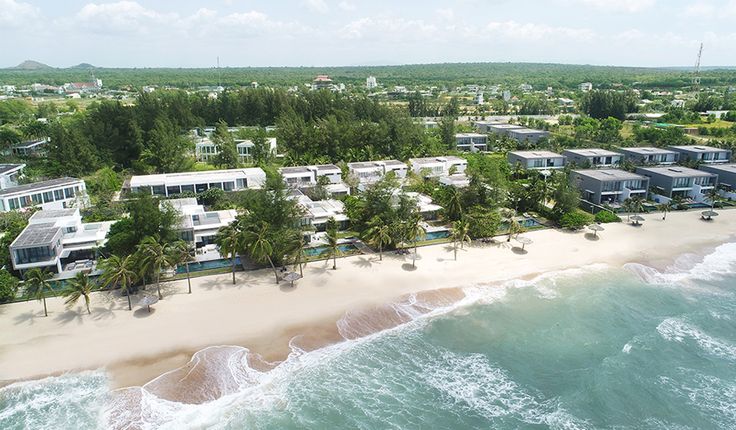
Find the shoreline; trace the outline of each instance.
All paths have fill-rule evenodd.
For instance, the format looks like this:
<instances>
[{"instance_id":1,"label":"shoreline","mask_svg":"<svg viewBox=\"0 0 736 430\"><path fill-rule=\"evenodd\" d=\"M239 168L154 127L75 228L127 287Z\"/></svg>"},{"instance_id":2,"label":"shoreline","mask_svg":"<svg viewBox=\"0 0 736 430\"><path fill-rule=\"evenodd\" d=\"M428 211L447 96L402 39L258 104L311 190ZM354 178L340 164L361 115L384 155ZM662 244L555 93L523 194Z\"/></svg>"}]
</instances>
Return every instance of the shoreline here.
<instances>
[{"instance_id":1,"label":"shoreline","mask_svg":"<svg viewBox=\"0 0 736 430\"><path fill-rule=\"evenodd\" d=\"M233 287L230 273L192 279L193 295L186 294L186 279L162 284L166 296L150 314L141 308L128 311L126 299L110 293L94 293L91 304L92 314L87 316L80 305L68 311L58 298L48 299L49 318L43 317L41 305L37 301L0 305L0 324L7 329L0 332L0 359L5 365L0 371L0 386L69 372L105 368L110 378L111 389L143 385L165 374L186 368L194 354L210 346L235 345L245 348L270 364L288 357L291 342L297 342L300 348L311 350L346 340L337 324L347 317L361 316L371 323L363 335L402 324L391 312L392 306L412 296L442 303L463 299L462 288L478 284L492 285L515 279L532 279L540 274L602 263L617 267L630 263L648 264L661 270L672 265L682 254L695 253L700 259L719 245L732 240L736 227L736 211L724 210L716 221L708 223L699 220L695 212L671 213L665 221L650 215L643 227L633 227L625 223L606 224L599 240L593 240L587 233L546 230L524 233L535 242L527 246L527 253L521 253L514 241L472 245L458 251L458 260L454 261L451 246L443 244L420 247L416 270L411 269L411 256L384 255L384 262L378 262L378 255L360 255L338 259L338 271L329 270L331 263L322 261L307 265L304 278L292 289L283 284L276 286L269 270L236 273L238 283Z\"/></svg>"}]
</instances>

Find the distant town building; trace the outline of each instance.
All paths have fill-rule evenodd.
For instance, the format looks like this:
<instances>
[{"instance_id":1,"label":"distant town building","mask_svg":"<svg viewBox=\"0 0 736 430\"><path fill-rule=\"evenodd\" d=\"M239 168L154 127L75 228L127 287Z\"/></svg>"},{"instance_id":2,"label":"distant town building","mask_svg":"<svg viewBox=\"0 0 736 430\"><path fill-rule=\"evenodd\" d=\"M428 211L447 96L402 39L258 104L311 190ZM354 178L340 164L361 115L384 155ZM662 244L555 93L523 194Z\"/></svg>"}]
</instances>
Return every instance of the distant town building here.
<instances>
[{"instance_id":1,"label":"distant town building","mask_svg":"<svg viewBox=\"0 0 736 430\"><path fill-rule=\"evenodd\" d=\"M474 104L479 105L483 105L484 103L484 96L483 92L477 92L474 98Z\"/></svg>"},{"instance_id":2,"label":"distant town building","mask_svg":"<svg viewBox=\"0 0 736 430\"><path fill-rule=\"evenodd\" d=\"M511 100L512 96L511 91L507 90L504 90L502 94L502 97L505 102L509 102Z\"/></svg>"},{"instance_id":3,"label":"distant town building","mask_svg":"<svg viewBox=\"0 0 736 430\"><path fill-rule=\"evenodd\" d=\"M332 89L333 85L333 80L327 75L319 75L312 81L312 90L328 89Z\"/></svg>"},{"instance_id":4,"label":"distant town building","mask_svg":"<svg viewBox=\"0 0 736 430\"><path fill-rule=\"evenodd\" d=\"M373 76L369 76L366 80L366 88L369 90L377 88L378 85L377 82L376 78Z\"/></svg>"},{"instance_id":5,"label":"distant town building","mask_svg":"<svg viewBox=\"0 0 736 430\"><path fill-rule=\"evenodd\" d=\"M525 83L521 84L520 84L518 88L523 92L531 92L533 89L532 85Z\"/></svg>"},{"instance_id":6,"label":"distant town building","mask_svg":"<svg viewBox=\"0 0 736 430\"><path fill-rule=\"evenodd\" d=\"M593 88L593 84L590 82L584 82L579 85L579 87L580 91L587 92L591 91Z\"/></svg>"}]
</instances>

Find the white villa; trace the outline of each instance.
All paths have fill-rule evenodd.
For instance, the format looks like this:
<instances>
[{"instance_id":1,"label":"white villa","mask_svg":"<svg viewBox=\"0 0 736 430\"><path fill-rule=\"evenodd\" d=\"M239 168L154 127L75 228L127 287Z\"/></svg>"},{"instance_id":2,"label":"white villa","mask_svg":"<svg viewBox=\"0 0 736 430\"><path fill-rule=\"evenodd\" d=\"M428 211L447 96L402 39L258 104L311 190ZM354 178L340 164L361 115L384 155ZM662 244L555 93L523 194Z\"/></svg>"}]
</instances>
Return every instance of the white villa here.
<instances>
[{"instance_id":1,"label":"white villa","mask_svg":"<svg viewBox=\"0 0 736 430\"><path fill-rule=\"evenodd\" d=\"M342 172L340 168L333 164L328 164L324 165L315 165L305 166L285 167L278 169L287 185L293 188L310 188L317 185L319 178L324 177L328 180L326 187L327 191L332 195L345 195L349 194L350 190L342 181Z\"/></svg>"},{"instance_id":2,"label":"white villa","mask_svg":"<svg viewBox=\"0 0 736 430\"><path fill-rule=\"evenodd\" d=\"M416 174L423 174L428 177L437 177L454 173L463 173L467 167L467 160L454 156L445 156L443 157L436 157L414 158L410 159L409 162L412 171Z\"/></svg>"},{"instance_id":3,"label":"white villa","mask_svg":"<svg viewBox=\"0 0 736 430\"><path fill-rule=\"evenodd\" d=\"M23 175L23 169L25 168L25 164L0 164L0 191L8 188L15 187L19 185L18 181Z\"/></svg>"},{"instance_id":4,"label":"white villa","mask_svg":"<svg viewBox=\"0 0 736 430\"><path fill-rule=\"evenodd\" d=\"M123 186L123 190L132 193L145 191L157 196L173 196L183 193L200 193L212 188L217 188L226 191L239 191L247 189L260 189L266 181L266 173L261 168L240 168L236 169L175 173L132 176Z\"/></svg>"},{"instance_id":5,"label":"white villa","mask_svg":"<svg viewBox=\"0 0 736 430\"><path fill-rule=\"evenodd\" d=\"M488 136L484 134L474 133L459 133L455 134L456 148L458 151L473 152L480 152L488 150Z\"/></svg>"},{"instance_id":6,"label":"white villa","mask_svg":"<svg viewBox=\"0 0 736 430\"><path fill-rule=\"evenodd\" d=\"M181 218L180 224L178 229L182 239L191 244L197 249L201 248L214 242L215 237L220 229L234 222L237 216L237 210L205 211L203 206L198 204L196 198L183 198L162 201L161 204L169 204L180 214Z\"/></svg>"},{"instance_id":7,"label":"white villa","mask_svg":"<svg viewBox=\"0 0 736 430\"><path fill-rule=\"evenodd\" d=\"M297 189L292 189L289 196L298 202L299 206L303 209L303 214L299 224L304 227L309 227L317 231L325 231L327 221L331 218L335 219L340 229L346 228L349 219L345 213L345 208L342 201L331 199L314 201Z\"/></svg>"},{"instance_id":8,"label":"white villa","mask_svg":"<svg viewBox=\"0 0 736 430\"><path fill-rule=\"evenodd\" d=\"M96 249L104 245L107 234L114 221L90 223L83 223L79 208L73 209L49 210L42 210L35 213L29 218L29 224L9 246L13 268L22 272L32 268L46 269L63 277L73 276L76 271L92 271L95 265Z\"/></svg>"},{"instance_id":9,"label":"white villa","mask_svg":"<svg viewBox=\"0 0 736 430\"><path fill-rule=\"evenodd\" d=\"M14 186L0 190L0 212L37 207L43 210L54 210L75 207L85 207L88 203L85 182L80 179L65 177L34 183Z\"/></svg>"},{"instance_id":10,"label":"white villa","mask_svg":"<svg viewBox=\"0 0 736 430\"><path fill-rule=\"evenodd\" d=\"M365 189L365 187L378 181L388 173L393 172L397 178L401 179L405 178L408 170L407 164L397 160L382 160L380 161L358 162L348 163L348 168L351 175L355 176L359 180L359 189Z\"/></svg>"},{"instance_id":11,"label":"white villa","mask_svg":"<svg viewBox=\"0 0 736 430\"><path fill-rule=\"evenodd\" d=\"M197 160L206 162L211 161L218 155L219 151L218 145L217 145L208 138L199 139L195 144L195 156ZM250 160L252 156L252 152L255 145L251 140L235 140L236 147L239 157L239 161L244 163ZM277 142L276 138L267 138L266 143L268 150L272 155L276 155L277 149Z\"/></svg>"}]
</instances>

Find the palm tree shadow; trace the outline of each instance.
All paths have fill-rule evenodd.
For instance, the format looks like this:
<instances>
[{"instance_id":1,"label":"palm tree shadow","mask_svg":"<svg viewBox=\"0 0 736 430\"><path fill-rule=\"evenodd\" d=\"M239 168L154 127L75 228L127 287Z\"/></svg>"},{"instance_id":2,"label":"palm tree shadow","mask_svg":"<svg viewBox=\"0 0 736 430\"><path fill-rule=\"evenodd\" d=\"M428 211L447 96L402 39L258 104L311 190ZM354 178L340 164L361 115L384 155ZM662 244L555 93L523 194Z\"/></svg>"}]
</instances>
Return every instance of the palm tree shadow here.
<instances>
[{"instance_id":1,"label":"palm tree shadow","mask_svg":"<svg viewBox=\"0 0 736 430\"><path fill-rule=\"evenodd\" d=\"M369 258L364 257L360 257L352 260L351 263L352 264L362 268L368 268L372 267L373 263Z\"/></svg>"},{"instance_id":2,"label":"palm tree shadow","mask_svg":"<svg viewBox=\"0 0 736 430\"><path fill-rule=\"evenodd\" d=\"M15 317L14 316L15 324L16 326L25 322L29 322L31 326L35 323L35 319L37 316L38 311L30 311L20 314Z\"/></svg>"},{"instance_id":3,"label":"palm tree shadow","mask_svg":"<svg viewBox=\"0 0 736 430\"><path fill-rule=\"evenodd\" d=\"M78 310L72 310L70 309L66 311L57 315L54 320L63 324L67 324L77 319L77 324L82 324L83 320L82 319L82 313Z\"/></svg>"},{"instance_id":4,"label":"palm tree shadow","mask_svg":"<svg viewBox=\"0 0 736 430\"><path fill-rule=\"evenodd\" d=\"M115 318L114 308L112 302L107 308L103 307L96 307L92 309L92 315L93 319L97 320L101 320L106 319Z\"/></svg>"}]
</instances>

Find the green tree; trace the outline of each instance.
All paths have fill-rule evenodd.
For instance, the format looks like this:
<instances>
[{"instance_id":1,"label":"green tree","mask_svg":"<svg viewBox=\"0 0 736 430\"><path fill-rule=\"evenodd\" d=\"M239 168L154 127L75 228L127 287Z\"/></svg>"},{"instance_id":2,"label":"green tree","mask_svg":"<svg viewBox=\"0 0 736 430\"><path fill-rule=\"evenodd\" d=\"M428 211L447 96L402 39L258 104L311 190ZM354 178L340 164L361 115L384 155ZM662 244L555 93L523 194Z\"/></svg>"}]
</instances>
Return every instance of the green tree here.
<instances>
[{"instance_id":1,"label":"green tree","mask_svg":"<svg viewBox=\"0 0 736 430\"><path fill-rule=\"evenodd\" d=\"M99 263L102 271L101 278L101 284L104 289L110 286L119 286L121 289L121 293L126 295L130 311L132 310L131 293L130 289L133 283L137 279L137 275L134 269L135 263L135 257L131 255L124 257L113 255Z\"/></svg>"},{"instance_id":2,"label":"green tree","mask_svg":"<svg viewBox=\"0 0 736 430\"><path fill-rule=\"evenodd\" d=\"M414 249L412 264L412 268L416 268L415 262L416 262L418 242L423 239L426 235L426 231L423 225L423 221L420 215L416 215L412 217L406 226L406 237L413 243Z\"/></svg>"},{"instance_id":3,"label":"green tree","mask_svg":"<svg viewBox=\"0 0 736 430\"><path fill-rule=\"evenodd\" d=\"M657 209L661 211L663 215L663 220L666 220L666 217L668 213L672 210L673 206L671 201L666 202L658 204Z\"/></svg>"},{"instance_id":4,"label":"green tree","mask_svg":"<svg viewBox=\"0 0 736 430\"><path fill-rule=\"evenodd\" d=\"M172 260L171 247L167 244L162 243L157 237L147 236L141 242L138 247L137 252L140 256L140 261L145 265L150 267L156 279L156 286L159 299L163 299L160 287L160 279L161 271L172 265Z\"/></svg>"},{"instance_id":5,"label":"green tree","mask_svg":"<svg viewBox=\"0 0 736 430\"><path fill-rule=\"evenodd\" d=\"M459 242L463 248L466 242L470 243L471 240L469 234L469 227L468 223L462 220L454 222L452 227L451 236L452 242L453 240L454 259L457 260L457 248Z\"/></svg>"},{"instance_id":6,"label":"green tree","mask_svg":"<svg viewBox=\"0 0 736 430\"><path fill-rule=\"evenodd\" d=\"M193 250L188 243L182 240L178 240L169 246L169 252L170 262L175 268L183 264L185 267L187 276L188 294L192 293L190 270L189 263L194 261L192 254Z\"/></svg>"},{"instance_id":7,"label":"green tree","mask_svg":"<svg viewBox=\"0 0 736 430\"><path fill-rule=\"evenodd\" d=\"M14 300L16 296L18 290L19 280L9 272L5 269L0 269L0 303L6 303Z\"/></svg>"},{"instance_id":8,"label":"green tree","mask_svg":"<svg viewBox=\"0 0 736 430\"><path fill-rule=\"evenodd\" d=\"M377 246L379 250L379 260L382 261L382 255L384 246L392 243L392 238L390 226L384 223L382 219L378 216L374 216L368 224L368 229L365 231L364 236L367 242L373 246Z\"/></svg>"},{"instance_id":9,"label":"green tree","mask_svg":"<svg viewBox=\"0 0 736 430\"><path fill-rule=\"evenodd\" d=\"M461 219L463 215L462 198L461 192L455 187L450 186L448 192L446 203L446 208L448 219L451 221L456 221Z\"/></svg>"},{"instance_id":10,"label":"green tree","mask_svg":"<svg viewBox=\"0 0 736 430\"><path fill-rule=\"evenodd\" d=\"M260 224L252 226L251 229L245 231L243 243L249 254L256 262L268 262L272 268L275 278L276 283L279 283L278 273L271 256L274 251L274 245L269 236L269 225L265 222L260 223Z\"/></svg>"},{"instance_id":11,"label":"green tree","mask_svg":"<svg viewBox=\"0 0 736 430\"><path fill-rule=\"evenodd\" d=\"M26 294L30 297L36 298L38 300L43 302L44 310L44 315L48 317L46 299L47 295L53 292L50 280L52 276L48 271L37 268L31 268L25 274L25 280Z\"/></svg>"},{"instance_id":12,"label":"green tree","mask_svg":"<svg viewBox=\"0 0 736 430\"><path fill-rule=\"evenodd\" d=\"M327 220L326 231L327 243L330 255L333 259L333 270L337 270L336 263L336 259L340 253L338 238L338 227L337 223L333 217Z\"/></svg>"},{"instance_id":13,"label":"green tree","mask_svg":"<svg viewBox=\"0 0 736 430\"><path fill-rule=\"evenodd\" d=\"M193 166L194 160L187 155L191 152L192 143L187 138L180 134L176 127L169 119L163 118L159 118L155 120L153 128L148 134L146 146L141 155L141 161L152 168L153 171L159 173L165 173L187 171Z\"/></svg>"},{"instance_id":14,"label":"green tree","mask_svg":"<svg viewBox=\"0 0 736 430\"><path fill-rule=\"evenodd\" d=\"M85 305L89 315L91 311L89 306L90 302L90 295L95 286L86 273L82 272L78 272L73 279L69 280L61 295L66 298L65 303L68 307L73 306L80 298L84 298Z\"/></svg>"},{"instance_id":15,"label":"green tree","mask_svg":"<svg viewBox=\"0 0 736 430\"><path fill-rule=\"evenodd\" d=\"M220 229L215 238L215 242L218 247L220 254L225 257L231 259L232 265L232 283L235 285L236 260L238 252L242 247L243 233L238 229L236 224L231 224Z\"/></svg>"},{"instance_id":16,"label":"green tree","mask_svg":"<svg viewBox=\"0 0 736 430\"><path fill-rule=\"evenodd\" d=\"M212 138L217 148L218 152L213 162L218 166L231 169L237 167L239 158L235 141L228 129L227 124L223 121L219 121Z\"/></svg>"}]
</instances>

